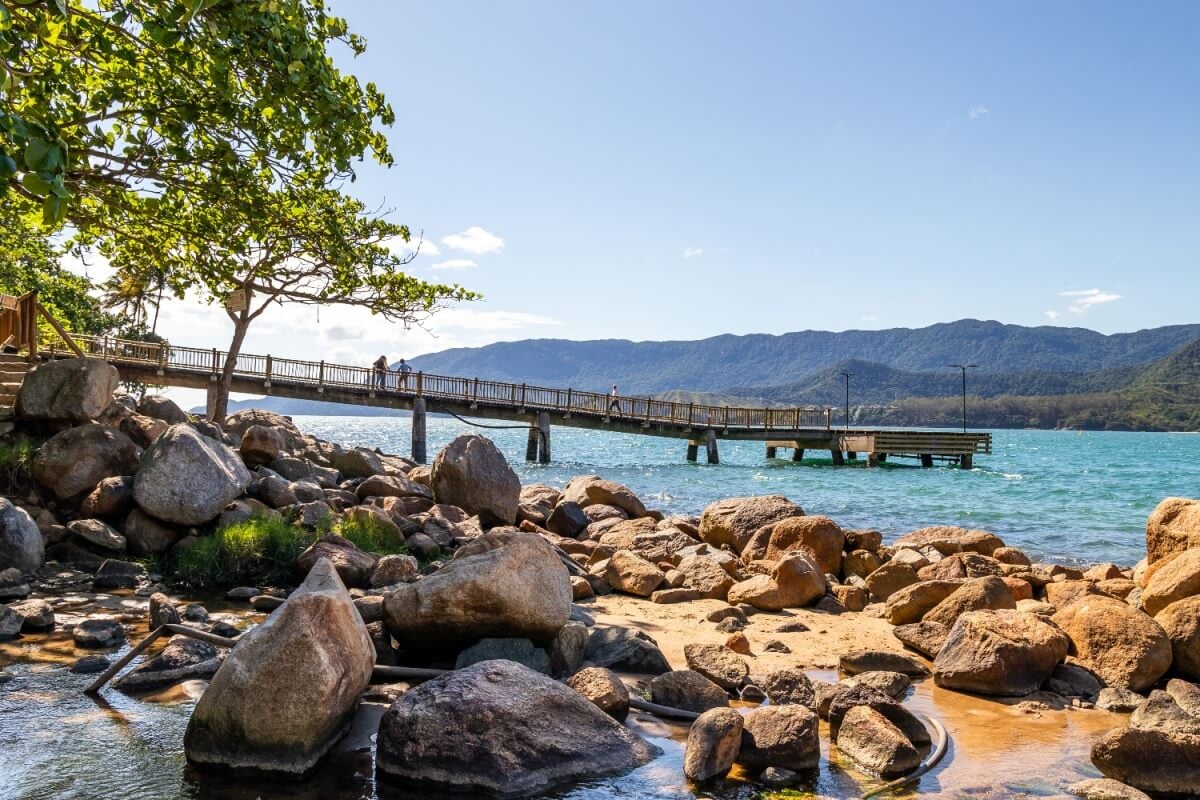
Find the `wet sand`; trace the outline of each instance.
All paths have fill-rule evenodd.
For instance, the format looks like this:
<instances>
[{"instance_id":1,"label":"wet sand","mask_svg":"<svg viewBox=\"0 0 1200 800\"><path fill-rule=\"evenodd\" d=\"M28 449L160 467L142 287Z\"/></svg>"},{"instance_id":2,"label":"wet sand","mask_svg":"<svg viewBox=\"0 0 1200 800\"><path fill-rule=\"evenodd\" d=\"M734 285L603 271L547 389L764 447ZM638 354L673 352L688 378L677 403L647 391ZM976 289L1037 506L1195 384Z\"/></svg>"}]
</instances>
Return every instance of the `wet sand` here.
<instances>
[{"instance_id":1,"label":"wet sand","mask_svg":"<svg viewBox=\"0 0 1200 800\"><path fill-rule=\"evenodd\" d=\"M1090 744L1109 730L1126 723L1127 716L1091 709L1040 710L1032 714L1017 707L1021 699L993 699L936 688L932 678L915 682L902 699L913 710L942 721L951 739L950 749L943 761L915 787L922 796L951 798L1050 797L1070 796L1064 788L1082 779L1100 776L1089 760ZM744 632L751 644L752 655L746 657L753 676L790 666L804 668L811 677L836 682L839 655L853 650L876 649L910 653L891 633L891 624L856 612L837 616L804 609L752 615ZM723 644L729 637L704 619L708 612L727 605L717 599L661 606L639 598L614 594L581 604L602 624L622 625L643 631L654 638L674 668L687 668L682 649L691 642ZM880 785L880 780L859 773L833 749L829 760L864 790ZM762 652L762 644L775 638L789 647L791 654ZM801 621L810 631L795 633L778 633L780 624ZM829 749L827 731L823 723L823 749Z\"/></svg>"}]
</instances>

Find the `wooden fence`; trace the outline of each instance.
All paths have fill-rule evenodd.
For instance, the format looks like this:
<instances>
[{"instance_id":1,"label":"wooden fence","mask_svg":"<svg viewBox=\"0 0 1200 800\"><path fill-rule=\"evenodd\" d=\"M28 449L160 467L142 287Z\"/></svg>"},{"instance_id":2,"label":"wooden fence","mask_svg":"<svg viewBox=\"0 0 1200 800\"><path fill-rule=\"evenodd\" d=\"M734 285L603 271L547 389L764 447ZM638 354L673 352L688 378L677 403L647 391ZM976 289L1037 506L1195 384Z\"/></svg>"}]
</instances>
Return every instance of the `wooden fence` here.
<instances>
[{"instance_id":1,"label":"wooden fence","mask_svg":"<svg viewBox=\"0 0 1200 800\"><path fill-rule=\"evenodd\" d=\"M404 379L392 371L386 374L380 387L380 375L372 368L240 353L234 370L235 377L262 380L265 389L275 384L340 390L363 395L386 393L445 400L470 406L586 415L701 428L783 430L830 429L831 417L829 410L811 407L783 408L757 408L702 405L590 392L413 372ZM220 374L226 355L223 351L76 334L74 340L85 354L115 363L153 369L166 376L172 371L211 375Z\"/></svg>"}]
</instances>

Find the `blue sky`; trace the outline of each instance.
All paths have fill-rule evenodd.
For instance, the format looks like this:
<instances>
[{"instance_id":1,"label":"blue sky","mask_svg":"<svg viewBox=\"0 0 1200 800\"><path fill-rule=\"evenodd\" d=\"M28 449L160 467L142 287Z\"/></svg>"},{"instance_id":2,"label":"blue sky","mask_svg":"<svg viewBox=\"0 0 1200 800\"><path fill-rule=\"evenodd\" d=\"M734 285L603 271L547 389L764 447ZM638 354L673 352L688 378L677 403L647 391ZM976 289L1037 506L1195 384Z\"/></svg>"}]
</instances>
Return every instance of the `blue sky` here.
<instances>
[{"instance_id":1,"label":"blue sky","mask_svg":"<svg viewBox=\"0 0 1200 800\"><path fill-rule=\"evenodd\" d=\"M725 333L916 326L973 316L1023 324L1081 325L1109 333L1196 320L1200 218L1200 60L1194 45L1200 6L1186 3L994 3L428 2L330 1L368 41L368 53L342 65L385 90L398 115L389 137L396 167L364 164L350 190L418 230L432 243L411 265L419 276L457 281L484 294L487 300L433 317L425 331L403 332L366 316L336 312L281 314L252 333L246 350L361 362L385 351L393 357L491 341L532 337L690 339ZM222 344L224 320L178 307L165 324Z\"/></svg>"}]
</instances>

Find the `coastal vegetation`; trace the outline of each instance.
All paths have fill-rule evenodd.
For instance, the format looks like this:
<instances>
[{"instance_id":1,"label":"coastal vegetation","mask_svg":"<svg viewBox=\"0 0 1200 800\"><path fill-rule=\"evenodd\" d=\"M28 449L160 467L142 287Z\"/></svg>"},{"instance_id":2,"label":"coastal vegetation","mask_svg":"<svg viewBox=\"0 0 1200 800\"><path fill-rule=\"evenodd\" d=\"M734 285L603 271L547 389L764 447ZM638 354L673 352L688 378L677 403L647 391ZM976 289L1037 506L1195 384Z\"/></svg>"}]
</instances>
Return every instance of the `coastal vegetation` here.
<instances>
[{"instance_id":1,"label":"coastal vegetation","mask_svg":"<svg viewBox=\"0 0 1200 800\"><path fill-rule=\"evenodd\" d=\"M214 420L223 421L236 359L251 323L270 307L282 303L355 306L407 326L445 303L476 298L462 287L424 282L401 270L411 259L409 229L382 218L343 190L354 175L352 163L369 155L385 167L393 162L383 130L395 115L378 88L336 68L329 48L344 47L357 55L365 51L365 41L317 0L275 0L259 3L138 1L96 5L60 0L45 3L0 3L0 197L39 256L47 256L51 236L68 224L73 248L103 254L118 272L109 287L114 306L142 311L132 321L145 328L147 302L160 303L163 290L223 307L234 329L218 386ZM86 292L94 287L82 278L59 288Z\"/></svg>"}]
</instances>

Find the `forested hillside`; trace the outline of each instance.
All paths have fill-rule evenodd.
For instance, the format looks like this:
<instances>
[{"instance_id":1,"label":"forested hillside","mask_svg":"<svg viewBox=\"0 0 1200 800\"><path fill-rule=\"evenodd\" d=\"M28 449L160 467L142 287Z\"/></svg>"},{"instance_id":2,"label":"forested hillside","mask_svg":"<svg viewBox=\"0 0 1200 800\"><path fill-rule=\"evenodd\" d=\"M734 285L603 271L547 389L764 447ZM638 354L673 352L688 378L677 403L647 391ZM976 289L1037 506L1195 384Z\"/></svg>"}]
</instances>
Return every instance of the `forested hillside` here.
<instances>
[{"instance_id":1,"label":"forested hillside","mask_svg":"<svg viewBox=\"0 0 1200 800\"><path fill-rule=\"evenodd\" d=\"M1080 373L1147 364L1200 337L1200 325L1171 326L1129 333L1106 335L1080 328L1015 326L991 321L963 320L916 329L831 332L807 331L777 335L725 335L702 340L661 342L530 340L448 350L411 359L415 368L433 373L603 391L616 382L624 393L643 394L670 391L725 392L731 387L785 386L807 381L813 374L852 359L908 372L946 372L946 364L972 362L980 365L979 374L1024 371Z\"/></svg>"}]
</instances>

